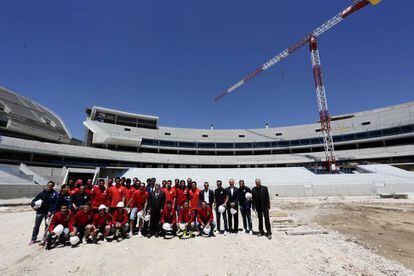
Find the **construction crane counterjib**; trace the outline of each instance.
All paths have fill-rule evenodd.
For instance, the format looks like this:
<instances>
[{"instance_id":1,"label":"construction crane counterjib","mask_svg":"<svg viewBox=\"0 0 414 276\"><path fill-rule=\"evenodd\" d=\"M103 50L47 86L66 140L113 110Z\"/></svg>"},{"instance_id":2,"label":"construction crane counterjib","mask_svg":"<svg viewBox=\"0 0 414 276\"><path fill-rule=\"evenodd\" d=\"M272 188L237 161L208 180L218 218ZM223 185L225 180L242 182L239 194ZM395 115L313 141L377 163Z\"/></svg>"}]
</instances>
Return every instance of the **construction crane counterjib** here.
<instances>
[{"instance_id":1,"label":"construction crane counterjib","mask_svg":"<svg viewBox=\"0 0 414 276\"><path fill-rule=\"evenodd\" d=\"M353 13L361 9L369 4L376 5L383 0L357 0L351 5L315 29L305 37L272 58L262 65L257 68L253 71L245 76L244 78L221 93L216 97L215 97L214 101L217 101L222 98L226 95L232 92L253 78L274 65L284 59L292 53L306 44L308 44L310 37L317 37L324 33L331 28Z\"/></svg>"}]
</instances>

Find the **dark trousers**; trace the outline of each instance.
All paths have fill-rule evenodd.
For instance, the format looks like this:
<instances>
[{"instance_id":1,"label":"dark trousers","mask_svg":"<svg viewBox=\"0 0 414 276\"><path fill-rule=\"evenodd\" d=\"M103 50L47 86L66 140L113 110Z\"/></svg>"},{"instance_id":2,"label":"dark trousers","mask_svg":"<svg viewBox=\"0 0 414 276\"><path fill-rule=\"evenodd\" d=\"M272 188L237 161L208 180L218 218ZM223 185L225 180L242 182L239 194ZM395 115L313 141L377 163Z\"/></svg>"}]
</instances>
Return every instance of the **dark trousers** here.
<instances>
[{"instance_id":1,"label":"dark trousers","mask_svg":"<svg viewBox=\"0 0 414 276\"><path fill-rule=\"evenodd\" d=\"M160 210L151 210L150 223L149 228L149 232L152 234L159 233L160 227L159 229L159 224L161 217Z\"/></svg>"},{"instance_id":2,"label":"dark trousers","mask_svg":"<svg viewBox=\"0 0 414 276\"><path fill-rule=\"evenodd\" d=\"M269 214L269 210L257 210L257 212L259 223L259 232L262 234L264 234L263 227L263 218L264 216L265 225L267 234L269 235L273 234L271 232L271 228Z\"/></svg>"},{"instance_id":3,"label":"dark trousers","mask_svg":"<svg viewBox=\"0 0 414 276\"><path fill-rule=\"evenodd\" d=\"M218 208L216 208L216 216L217 230L220 231L221 218L221 214L222 215L224 223L224 230L227 231L228 231L228 226L226 213L225 212L222 214L218 211Z\"/></svg>"},{"instance_id":4,"label":"dark trousers","mask_svg":"<svg viewBox=\"0 0 414 276\"><path fill-rule=\"evenodd\" d=\"M46 220L47 214L43 214L37 213L35 219L35 224L33 228L31 240L35 242L39 233L39 229L41 225L43 219L45 219L45 232L46 234L46 229L47 225L46 224ZM45 240L45 236L44 234L43 240Z\"/></svg>"},{"instance_id":5,"label":"dark trousers","mask_svg":"<svg viewBox=\"0 0 414 276\"><path fill-rule=\"evenodd\" d=\"M251 209L249 208L242 208L240 209L243 221L243 226L244 230L252 230L252 224L251 213Z\"/></svg>"},{"instance_id":6,"label":"dark trousers","mask_svg":"<svg viewBox=\"0 0 414 276\"><path fill-rule=\"evenodd\" d=\"M230 232L238 232L238 212L235 215L232 215L230 211L230 208L227 208L228 222L228 227ZM234 209L238 210L238 206L235 206ZM233 224L233 220L234 218L234 222Z\"/></svg>"}]
</instances>

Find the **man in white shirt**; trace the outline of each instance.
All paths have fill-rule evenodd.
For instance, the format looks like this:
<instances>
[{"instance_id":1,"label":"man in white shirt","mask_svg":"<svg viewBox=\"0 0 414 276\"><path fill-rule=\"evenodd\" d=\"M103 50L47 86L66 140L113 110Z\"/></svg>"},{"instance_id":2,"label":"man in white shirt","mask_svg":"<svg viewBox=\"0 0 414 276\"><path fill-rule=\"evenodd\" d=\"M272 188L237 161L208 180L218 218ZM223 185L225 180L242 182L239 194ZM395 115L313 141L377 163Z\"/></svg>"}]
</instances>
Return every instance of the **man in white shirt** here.
<instances>
[{"instance_id":1,"label":"man in white shirt","mask_svg":"<svg viewBox=\"0 0 414 276\"><path fill-rule=\"evenodd\" d=\"M214 193L213 191L209 189L209 183L207 182L205 182L203 191L200 192L199 195L200 202L206 201L207 205L211 208L213 207L214 199Z\"/></svg>"}]
</instances>

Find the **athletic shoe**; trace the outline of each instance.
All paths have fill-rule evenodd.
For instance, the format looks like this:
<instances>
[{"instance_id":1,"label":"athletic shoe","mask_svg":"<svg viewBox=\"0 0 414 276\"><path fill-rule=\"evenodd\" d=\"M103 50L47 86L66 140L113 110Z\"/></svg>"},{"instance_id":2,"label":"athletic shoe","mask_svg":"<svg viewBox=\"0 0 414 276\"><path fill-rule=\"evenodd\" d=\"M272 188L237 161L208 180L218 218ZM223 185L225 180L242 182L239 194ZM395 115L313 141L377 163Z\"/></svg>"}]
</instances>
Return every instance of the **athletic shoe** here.
<instances>
[{"instance_id":1,"label":"athletic shoe","mask_svg":"<svg viewBox=\"0 0 414 276\"><path fill-rule=\"evenodd\" d=\"M272 235L270 234L268 234L267 237L270 241L272 239Z\"/></svg>"},{"instance_id":2,"label":"athletic shoe","mask_svg":"<svg viewBox=\"0 0 414 276\"><path fill-rule=\"evenodd\" d=\"M141 232L138 232L138 237L141 238L142 238L142 236Z\"/></svg>"},{"instance_id":3,"label":"athletic shoe","mask_svg":"<svg viewBox=\"0 0 414 276\"><path fill-rule=\"evenodd\" d=\"M227 236L228 232L226 230L223 234L223 236Z\"/></svg>"},{"instance_id":4,"label":"athletic shoe","mask_svg":"<svg viewBox=\"0 0 414 276\"><path fill-rule=\"evenodd\" d=\"M36 241L32 240L29 240L31 241L28 243L28 247L29 246L33 245Z\"/></svg>"}]
</instances>

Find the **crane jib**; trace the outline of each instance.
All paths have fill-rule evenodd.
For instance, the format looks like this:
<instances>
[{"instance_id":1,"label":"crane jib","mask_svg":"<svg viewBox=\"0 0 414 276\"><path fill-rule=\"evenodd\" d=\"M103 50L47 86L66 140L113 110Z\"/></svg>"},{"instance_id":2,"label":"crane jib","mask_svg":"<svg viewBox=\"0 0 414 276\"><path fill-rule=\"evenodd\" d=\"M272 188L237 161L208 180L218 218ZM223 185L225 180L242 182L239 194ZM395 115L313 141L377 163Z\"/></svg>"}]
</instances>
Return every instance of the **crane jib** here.
<instances>
[{"instance_id":1,"label":"crane jib","mask_svg":"<svg viewBox=\"0 0 414 276\"><path fill-rule=\"evenodd\" d=\"M345 9L321 25L295 44L291 46L269 60L261 66L257 68L252 72L247 75L241 80L237 83L230 87L214 99L216 101L222 98L227 94L233 91L265 70L269 68L285 58L290 54L303 46L309 42L310 37L314 36L315 37L319 36L340 22L345 18L369 4L376 5L383 0L361 0L353 2L354 4Z\"/></svg>"}]
</instances>

